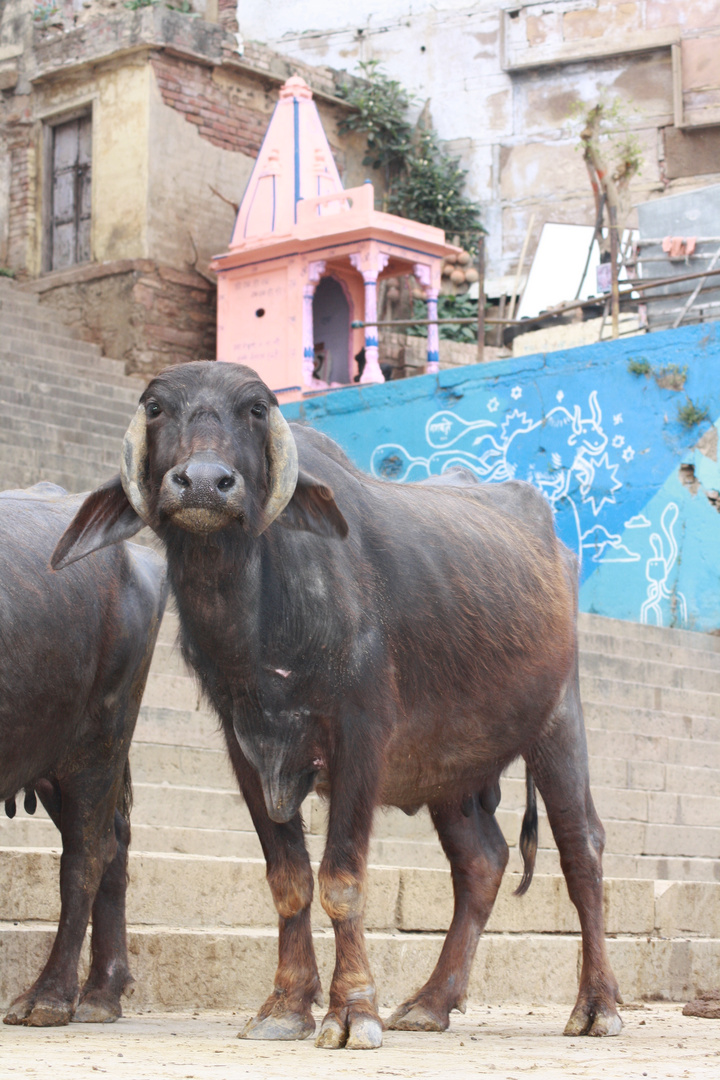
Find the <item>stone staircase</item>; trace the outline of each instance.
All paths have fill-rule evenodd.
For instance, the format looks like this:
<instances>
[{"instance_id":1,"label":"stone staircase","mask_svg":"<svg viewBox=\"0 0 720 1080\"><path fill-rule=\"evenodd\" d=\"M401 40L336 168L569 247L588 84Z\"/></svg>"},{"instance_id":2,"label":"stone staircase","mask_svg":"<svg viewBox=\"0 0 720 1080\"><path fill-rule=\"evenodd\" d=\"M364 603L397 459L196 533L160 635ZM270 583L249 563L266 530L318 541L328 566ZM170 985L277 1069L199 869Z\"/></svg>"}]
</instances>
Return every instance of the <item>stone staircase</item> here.
<instances>
[{"instance_id":1,"label":"stone staircase","mask_svg":"<svg viewBox=\"0 0 720 1080\"><path fill-rule=\"evenodd\" d=\"M106 480L119 469L119 445L144 384L137 379L124 376L124 363L102 357L98 346L77 340L53 310L41 306L36 295L24 292L8 279L0 279L0 488L29 486L44 479L59 484L71 491L87 490Z\"/></svg>"},{"instance_id":2,"label":"stone staircase","mask_svg":"<svg viewBox=\"0 0 720 1080\"><path fill-rule=\"evenodd\" d=\"M699 988L716 985L720 963L720 640L710 636L647 627L584 615L580 617L581 671L594 797L607 832L605 912L611 958L626 1000L645 997L683 1000ZM216 722L201 701L175 647L177 623L171 610L163 623L131 753L135 792L128 912L130 947L137 986L128 1010L253 1008L271 988L276 956L276 923L258 842L228 766ZM77 490L114 472L120 440L139 390L89 347L73 343L56 324L48 336L66 341L58 350L80 356L77 366L54 352L34 305L0 284L0 358L1 446L10 448L0 476L5 485L53 478ZM559 872L558 858L542 810L536 878L525 898L511 897L521 862L516 847L524 805L523 770L515 764L503 781L499 821L512 848L510 866L473 970L469 995L477 1001L572 1001L577 987L579 923ZM425 813L410 818L392 809L376 814L366 918L369 950L383 1008L396 1004L430 974L453 909L447 864ZM32 981L47 954L58 913L59 835L41 811L30 819L20 807L15 820L0 819L0 874L6 886L0 896L0 1007ZM14 440L16 408L24 408L28 444L50 424L54 448L34 466L18 463L26 448ZM327 989L333 965L333 939L327 918L315 900L313 918L321 976ZM325 818L323 804L312 795L305 805L308 848L315 863L321 858ZM75 441L94 417L98 399L115 420L97 421L96 444ZM69 384L68 401L88 403L60 414L51 404ZM19 367L25 379L17 406L9 376ZM26 322L28 347L14 322ZM37 389L47 377L52 393Z\"/></svg>"}]
</instances>

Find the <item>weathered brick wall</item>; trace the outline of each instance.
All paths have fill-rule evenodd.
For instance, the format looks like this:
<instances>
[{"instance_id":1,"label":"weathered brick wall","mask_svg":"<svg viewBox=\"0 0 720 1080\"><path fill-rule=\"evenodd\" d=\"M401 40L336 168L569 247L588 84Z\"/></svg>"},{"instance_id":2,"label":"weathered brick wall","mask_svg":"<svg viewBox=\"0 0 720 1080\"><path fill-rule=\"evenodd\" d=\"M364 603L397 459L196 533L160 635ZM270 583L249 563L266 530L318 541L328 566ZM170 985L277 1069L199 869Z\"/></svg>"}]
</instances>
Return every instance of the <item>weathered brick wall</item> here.
<instances>
[{"instance_id":1,"label":"weathered brick wall","mask_svg":"<svg viewBox=\"0 0 720 1080\"><path fill-rule=\"evenodd\" d=\"M229 94L225 88L214 81L212 69L159 52L150 61L165 104L183 114L188 122L197 126L201 136L216 146L234 151L240 151L254 156L258 153L267 125L267 114L251 109L242 99Z\"/></svg>"},{"instance_id":2,"label":"weathered brick wall","mask_svg":"<svg viewBox=\"0 0 720 1080\"><path fill-rule=\"evenodd\" d=\"M26 264L29 239L33 218L34 187L31 166L33 155L28 127L24 125L10 133L7 145L10 163L7 240L7 266L17 269L21 276Z\"/></svg>"}]
</instances>

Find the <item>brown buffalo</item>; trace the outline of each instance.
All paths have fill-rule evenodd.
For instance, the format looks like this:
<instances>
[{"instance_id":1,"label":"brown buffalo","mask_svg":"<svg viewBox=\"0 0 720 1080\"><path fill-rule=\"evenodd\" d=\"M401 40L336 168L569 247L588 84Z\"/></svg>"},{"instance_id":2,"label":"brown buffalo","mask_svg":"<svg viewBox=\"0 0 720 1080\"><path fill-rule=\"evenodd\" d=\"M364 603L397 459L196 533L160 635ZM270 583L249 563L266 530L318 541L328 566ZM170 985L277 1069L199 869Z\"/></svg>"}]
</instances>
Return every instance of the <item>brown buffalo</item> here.
<instances>
[{"instance_id":1,"label":"brown buffalo","mask_svg":"<svg viewBox=\"0 0 720 1080\"><path fill-rule=\"evenodd\" d=\"M330 793L328 837L319 873L320 895L336 934L336 966L317 1046L367 1048L381 1045L382 1029L363 933L367 854L374 810L379 805L396 805L410 813L427 804L452 870L456 910L437 965L425 986L395 1011L390 1027L444 1030L451 1009L463 1008L472 958L492 908L509 855L494 815L501 772L523 755L544 799L569 891L582 922L583 958L579 995L565 1032L572 1035L618 1033L617 985L607 960L603 932L601 855L605 836L591 799L577 668L575 560L555 537L551 511L538 491L522 483L487 486L467 483L461 474L423 485L396 485L363 476L332 441L308 428L287 426L267 386L249 368L221 363L193 363L165 372L150 383L124 441L121 475L88 497L55 551L55 565L64 565L149 523L166 546L170 580L179 608L183 651L222 721L228 751L263 846L280 925L278 966L274 990L244 1033L250 1038L306 1038L315 1028L310 1006L321 995L308 918L313 888L299 808L313 786ZM525 830L526 885L533 868L535 820L531 797Z\"/></svg>"},{"instance_id":2,"label":"brown buffalo","mask_svg":"<svg viewBox=\"0 0 720 1080\"><path fill-rule=\"evenodd\" d=\"M164 562L149 549L129 544L102 552L58 575L49 568L52 551L83 499L48 483L26 490L0 493L0 797L12 816L17 793L24 789L26 805L32 811L37 794L62 835L60 882L61 912L57 934L48 960L35 983L12 1003L4 1022L37 1026L66 1024L71 1020L106 1023L121 1016L120 996L132 981L127 958L125 912L131 793L128 753L166 597ZM81 992L78 985L79 956L91 912L93 921L91 970Z\"/></svg>"}]
</instances>

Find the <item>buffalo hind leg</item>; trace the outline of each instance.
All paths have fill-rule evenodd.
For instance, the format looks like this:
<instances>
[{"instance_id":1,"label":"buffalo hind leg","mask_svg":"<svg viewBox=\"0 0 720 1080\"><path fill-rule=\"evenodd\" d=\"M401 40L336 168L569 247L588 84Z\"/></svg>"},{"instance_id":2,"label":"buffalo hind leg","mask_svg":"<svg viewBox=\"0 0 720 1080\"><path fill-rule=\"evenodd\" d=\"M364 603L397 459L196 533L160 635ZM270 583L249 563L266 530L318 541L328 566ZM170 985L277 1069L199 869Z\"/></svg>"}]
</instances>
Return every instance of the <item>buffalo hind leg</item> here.
<instances>
[{"instance_id":1,"label":"buffalo hind leg","mask_svg":"<svg viewBox=\"0 0 720 1080\"><path fill-rule=\"evenodd\" d=\"M122 795L115 813L114 821L117 850L114 858L103 874L92 910L91 965L88 977L80 993L79 1004L73 1016L73 1022L111 1023L122 1016L121 997L132 988L134 981L129 968L125 914L130 831L129 810L132 795L129 765L126 763ZM60 829L62 798L57 784L43 779L37 785L37 794L56 827Z\"/></svg>"},{"instance_id":2,"label":"buffalo hind leg","mask_svg":"<svg viewBox=\"0 0 720 1080\"><path fill-rule=\"evenodd\" d=\"M450 862L454 894L454 914L437 964L427 983L415 994L396 1009L387 1024L388 1028L403 1030L442 1031L449 1026L449 1013L454 1009L464 1012L469 977L479 938L491 913L508 859L508 847L494 816L480 806L477 796L471 800L470 814L466 817L459 802L440 805L431 809L431 815L443 848Z\"/></svg>"},{"instance_id":3,"label":"buffalo hind leg","mask_svg":"<svg viewBox=\"0 0 720 1080\"><path fill-rule=\"evenodd\" d=\"M114 822L117 847L116 855L103 874L92 910L91 964L87 979L81 990L78 1006L73 1017L73 1022L90 1023L110 1023L122 1017L121 997L126 993L132 993L134 980L130 972L127 948L126 917L126 896L130 834L130 822L120 811L116 809Z\"/></svg>"},{"instance_id":4,"label":"buffalo hind leg","mask_svg":"<svg viewBox=\"0 0 720 1080\"><path fill-rule=\"evenodd\" d=\"M604 933L602 856L605 834L591 798L586 741L576 672L576 676L552 719L550 731L543 735L538 745L527 757L527 763L544 800L548 818L558 850L570 898L578 911L582 934L582 967L577 1001L565 1029L565 1035L609 1036L618 1034L623 1026L615 1004L620 1000L618 985L608 960Z\"/></svg>"},{"instance_id":5,"label":"buffalo hind leg","mask_svg":"<svg viewBox=\"0 0 720 1080\"><path fill-rule=\"evenodd\" d=\"M74 778L71 788L61 787L62 811L61 823L63 848L60 867L61 910L57 933L47 963L34 985L12 1003L5 1017L5 1023L33 1026L57 1026L69 1023L79 1000L78 967L80 953L97 891L106 869L112 862L116 853L114 822L117 788L102 791L106 783L105 779L91 781L86 777Z\"/></svg>"},{"instance_id":6,"label":"buffalo hind leg","mask_svg":"<svg viewBox=\"0 0 720 1080\"><path fill-rule=\"evenodd\" d=\"M298 813L288 824L276 824L268 817L260 781L242 754L231 729L226 741L231 760L266 859L268 881L278 915L279 928L278 961L273 990L256 1015L249 1020L238 1037L255 1040L301 1040L314 1034L316 1023L311 1010L313 1004L322 1005L322 993L311 934L310 909L313 893L312 872L303 834L302 819Z\"/></svg>"}]
</instances>

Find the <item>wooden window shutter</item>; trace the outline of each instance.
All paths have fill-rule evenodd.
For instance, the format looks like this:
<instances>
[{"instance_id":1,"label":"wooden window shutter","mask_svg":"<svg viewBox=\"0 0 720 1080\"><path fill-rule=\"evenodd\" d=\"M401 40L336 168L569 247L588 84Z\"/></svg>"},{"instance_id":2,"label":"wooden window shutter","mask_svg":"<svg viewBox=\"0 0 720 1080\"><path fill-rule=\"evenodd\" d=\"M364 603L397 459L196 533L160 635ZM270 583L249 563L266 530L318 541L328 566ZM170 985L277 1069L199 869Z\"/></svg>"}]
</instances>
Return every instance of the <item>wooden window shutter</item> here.
<instances>
[{"instance_id":1,"label":"wooden window shutter","mask_svg":"<svg viewBox=\"0 0 720 1080\"><path fill-rule=\"evenodd\" d=\"M90 260L91 190L91 115L80 117L53 127L52 174L51 248L50 268L54 270L61 269Z\"/></svg>"}]
</instances>

